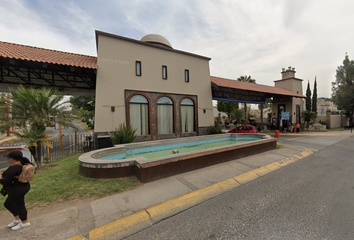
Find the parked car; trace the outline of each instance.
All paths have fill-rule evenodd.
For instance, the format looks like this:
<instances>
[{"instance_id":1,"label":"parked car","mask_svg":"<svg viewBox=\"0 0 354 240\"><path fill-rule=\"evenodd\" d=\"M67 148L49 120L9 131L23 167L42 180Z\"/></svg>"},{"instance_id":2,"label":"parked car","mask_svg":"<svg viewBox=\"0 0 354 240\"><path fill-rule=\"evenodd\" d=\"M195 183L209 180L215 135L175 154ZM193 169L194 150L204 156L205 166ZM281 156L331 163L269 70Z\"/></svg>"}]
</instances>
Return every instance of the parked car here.
<instances>
[{"instance_id":1,"label":"parked car","mask_svg":"<svg viewBox=\"0 0 354 240\"><path fill-rule=\"evenodd\" d=\"M234 129L229 131L229 133L258 133L254 126L240 126Z\"/></svg>"}]
</instances>

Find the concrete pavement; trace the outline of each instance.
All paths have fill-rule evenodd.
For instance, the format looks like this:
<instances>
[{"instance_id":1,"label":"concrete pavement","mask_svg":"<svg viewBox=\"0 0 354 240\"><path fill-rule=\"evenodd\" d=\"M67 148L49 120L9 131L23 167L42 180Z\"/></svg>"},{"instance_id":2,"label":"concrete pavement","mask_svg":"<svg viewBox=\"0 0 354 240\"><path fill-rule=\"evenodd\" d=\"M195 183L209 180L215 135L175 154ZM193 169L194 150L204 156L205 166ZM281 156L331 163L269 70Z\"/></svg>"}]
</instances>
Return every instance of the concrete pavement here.
<instances>
[{"instance_id":1,"label":"concrete pavement","mask_svg":"<svg viewBox=\"0 0 354 240\"><path fill-rule=\"evenodd\" d=\"M98 232L107 234L107 227L115 221L125 217L130 216L131 221L123 221L127 224L136 224L136 218L147 217L139 212L170 200L180 197L186 201L186 194L193 192L193 196L187 197L189 203L196 204L207 199L215 194L213 185L219 183L219 190L225 191L230 182L218 183L240 175L239 181L233 180L232 186L247 182L253 178L257 178L270 171L271 165L268 170L262 167L277 161L285 160L282 164L284 165L300 158L300 156L290 159L293 156L305 151L303 147L288 145L285 148L272 150L265 153L259 154L229 162L208 167L141 185L139 188L119 194L96 200L90 203L69 208L30 219L32 227L16 232L10 232L4 227L0 231L1 239L59 239L64 239L78 235L85 235L90 231L98 227L103 226ZM126 228L125 235L129 235L134 228ZM181 208L172 214L176 213L187 206L182 205ZM165 217L157 212L157 216ZM273 170L277 167L273 165ZM174 201L172 205L177 205ZM210 187L208 190L203 189Z\"/></svg>"},{"instance_id":2,"label":"concrete pavement","mask_svg":"<svg viewBox=\"0 0 354 240\"><path fill-rule=\"evenodd\" d=\"M288 132L284 133L279 133L280 136L318 136L331 136L348 135L353 135L354 133L351 132L351 130L344 130L340 131L335 131L319 132L315 132L301 131L298 133L292 133ZM273 132L259 132L262 134L270 135L274 136L276 134Z\"/></svg>"},{"instance_id":3,"label":"concrete pavement","mask_svg":"<svg viewBox=\"0 0 354 240\"><path fill-rule=\"evenodd\" d=\"M121 226L121 237L127 236L142 228L150 225L162 219L215 196L229 189L245 183L297 160L312 152L303 147L292 145L295 137L289 136L280 137L280 142L286 147L273 150L267 152L189 172L142 185L136 189L93 201L89 203L68 208L30 219L32 227L13 233L3 227L0 231L1 239L64 239L75 236L73 239L86 239L82 236L92 239L106 239L113 234L117 237L117 232L112 230L117 229L117 225ZM322 147L329 145L349 137L348 135L329 137ZM320 137L315 136L308 141L316 142ZM285 139L291 137L291 142ZM173 209L168 211L162 209Z\"/></svg>"},{"instance_id":4,"label":"concrete pavement","mask_svg":"<svg viewBox=\"0 0 354 240\"><path fill-rule=\"evenodd\" d=\"M169 218L124 239L129 240L167 240L213 239L282 240L304 239L309 240L354 240L354 230L353 226L354 218L354 169L353 152L354 137L349 137L335 143L295 163L242 186L238 187ZM316 142L316 137L311 139Z\"/></svg>"}]
</instances>

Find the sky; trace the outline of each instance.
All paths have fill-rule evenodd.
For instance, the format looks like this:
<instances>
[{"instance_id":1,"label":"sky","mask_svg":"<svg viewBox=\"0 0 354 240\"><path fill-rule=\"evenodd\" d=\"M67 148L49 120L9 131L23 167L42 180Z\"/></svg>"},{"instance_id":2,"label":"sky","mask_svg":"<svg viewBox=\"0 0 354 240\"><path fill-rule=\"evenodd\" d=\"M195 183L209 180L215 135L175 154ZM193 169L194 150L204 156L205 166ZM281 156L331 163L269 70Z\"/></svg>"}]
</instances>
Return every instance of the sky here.
<instances>
[{"instance_id":1,"label":"sky","mask_svg":"<svg viewBox=\"0 0 354 240\"><path fill-rule=\"evenodd\" d=\"M318 87L318 97L331 97L331 82L335 80L336 68L343 63L346 52L352 60L354 56L354 33L353 29L354 17L354 0L254 0L250 1L232 0L113 0L106 1L92 0L63 1L29 0L0 0L0 41L11 42L45 48L96 56L95 30L102 31L139 40L144 36L151 33L159 34L167 38L175 49L194 53L212 58L210 62L210 73L214 76L235 79L243 75L250 75L259 84L274 85L273 81L281 79L281 70L290 66L295 68L297 78L303 79L304 94L309 80L312 91L315 75Z\"/></svg>"}]
</instances>

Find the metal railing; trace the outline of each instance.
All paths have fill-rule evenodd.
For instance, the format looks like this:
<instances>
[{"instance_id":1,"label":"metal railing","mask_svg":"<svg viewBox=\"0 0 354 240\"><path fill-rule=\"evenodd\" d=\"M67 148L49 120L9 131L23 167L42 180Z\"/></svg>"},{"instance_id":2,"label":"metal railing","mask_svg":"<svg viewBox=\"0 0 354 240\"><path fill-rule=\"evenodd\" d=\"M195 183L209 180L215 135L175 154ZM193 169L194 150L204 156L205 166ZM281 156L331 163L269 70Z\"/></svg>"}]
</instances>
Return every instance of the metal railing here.
<instances>
[{"instance_id":1,"label":"metal railing","mask_svg":"<svg viewBox=\"0 0 354 240\"><path fill-rule=\"evenodd\" d=\"M74 135L63 135L61 139L61 144L60 141L60 137L58 136L49 139L49 143L50 147L45 145L42 149L43 162L51 162L71 154L91 151L96 149L96 145L93 140L93 136L90 134L76 134Z\"/></svg>"},{"instance_id":2,"label":"metal railing","mask_svg":"<svg viewBox=\"0 0 354 240\"><path fill-rule=\"evenodd\" d=\"M62 135L61 142L59 136L52 137L48 139L50 147L43 145L41 149L42 155L42 162L51 162L56 160L62 157L64 157L70 154L86 152L91 151L96 149L96 145L93 139L92 134L75 134L71 135ZM25 142L5 143L0 144L0 148L8 149L15 148L13 149L20 148L27 148L27 144Z\"/></svg>"}]
</instances>

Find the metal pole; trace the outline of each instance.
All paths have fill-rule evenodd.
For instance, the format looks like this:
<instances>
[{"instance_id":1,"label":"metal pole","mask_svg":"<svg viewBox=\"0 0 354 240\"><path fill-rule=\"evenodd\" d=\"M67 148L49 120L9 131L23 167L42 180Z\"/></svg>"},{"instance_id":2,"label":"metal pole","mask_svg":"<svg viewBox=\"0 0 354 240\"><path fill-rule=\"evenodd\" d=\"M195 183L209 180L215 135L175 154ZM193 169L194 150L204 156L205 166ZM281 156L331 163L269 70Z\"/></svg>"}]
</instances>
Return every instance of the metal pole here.
<instances>
[{"instance_id":1,"label":"metal pole","mask_svg":"<svg viewBox=\"0 0 354 240\"><path fill-rule=\"evenodd\" d=\"M60 151L62 151L62 139L61 124L61 118L60 114L58 118L59 120L59 139L60 147Z\"/></svg>"},{"instance_id":2,"label":"metal pole","mask_svg":"<svg viewBox=\"0 0 354 240\"><path fill-rule=\"evenodd\" d=\"M10 93L8 93L7 96L7 117L9 123L10 121L10 117L11 119L10 112ZM11 128L9 124L7 131L7 136L10 137L11 135Z\"/></svg>"},{"instance_id":3,"label":"metal pole","mask_svg":"<svg viewBox=\"0 0 354 240\"><path fill-rule=\"evenodd\" d=\"M77 131L75 129L75 147L77 144Z\"/></svg>"},{"instance_id":4,"label":"metal pole","mask_svg":"<svg viewBox=\"0 0 354 240\"><path fill-rule=\"evenodd\" d=\"M45 134L45 138L47 142L47 147L46 145L47 151L47 155L49 160L50 154L49 143L49 139L47 134Z\"/></svg>"}]
</instances>

